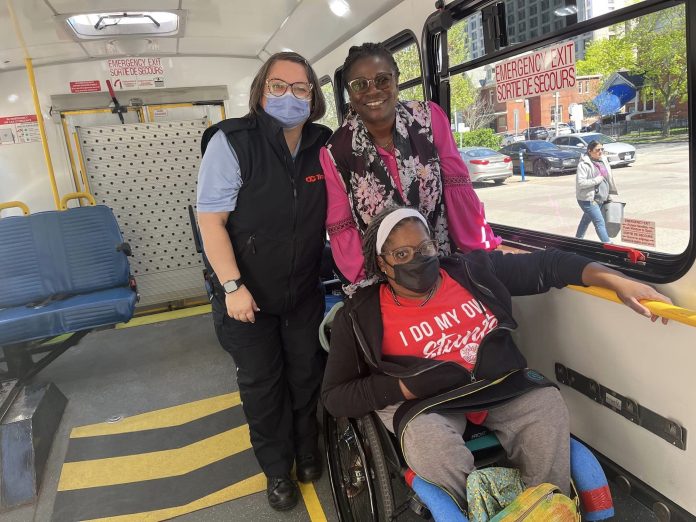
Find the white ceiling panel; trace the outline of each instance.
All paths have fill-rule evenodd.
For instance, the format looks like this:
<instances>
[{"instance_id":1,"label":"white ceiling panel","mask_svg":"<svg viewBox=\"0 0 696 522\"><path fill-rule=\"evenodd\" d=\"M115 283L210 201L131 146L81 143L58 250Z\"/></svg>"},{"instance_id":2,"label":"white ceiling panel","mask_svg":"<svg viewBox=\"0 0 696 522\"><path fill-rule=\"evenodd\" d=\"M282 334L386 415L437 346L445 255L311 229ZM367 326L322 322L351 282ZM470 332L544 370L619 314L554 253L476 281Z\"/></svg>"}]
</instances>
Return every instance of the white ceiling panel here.
<instances>
[{"instance_id":1,"label":"white ceiling panel","mask_svg":"<svg viewBox=\"0 0 696 522\"><path fill-rule=\"evenodd\" d=\"M54 23L52 10L43 2L35 0L27 1L14 0L13 5L21 31L27 46L47 44L63 41L70 41L69 37ZM0 50L20 47L9 13L6 3L1 1L0 6Z\"/></svg>"},{"instance_id":2,"label":"white ceiling panel","mask_svg":"<svg viewBox=\"0 0 696 522\"><path fill-rule=\"evenodd\" d=\"M182 9L187 10L187 22L185 39L192 38L229 38L247 40L258 48L248 54L257 55L264 45L298 4L298 0L269 0L259 1L237 0L222 1L210 0L187 0L182 3ZM196 52L200 52L200 42L192 45Z\"/></svg>"},{"instance_id":3,"label":"white ceiling panel","mask_svg":"<svg viewBox=\"0 0 696 522\"><path fill-rule=\"evenodd\" d=\"M180 54L205 54L228 55L248 57L256 57L260 48L265 44L265 40L259 37L255 38L233 38L229 37L207 38L188 37L180 39L179 50Z\"/></svg>"},{"instance_id":4,"label":"white ceiling panel","mask_svg":"<svg viewBox=\"0 0 696 522\"><path fill-rule=\"evenodd\" d=\"M48 3L60 14L68 14L87 13L104 12L128 10L140 10L147 9L148 11L167 10L177 9L180 0L71 0L48 0ZM31 1L26 3L41 3L39 2ZM25 0L14 0L17 1L27 1Z\"/></svg>"},{"instance_id":5,"label":"white ceiling panel","mask_svg":"<svg viewBox=\"0 0 696 522\"><path fill-rule=\"evenodd\" d=\"M82 45L91 57L102 57L109 58L117 56L124 56L117 48L108 41L104 40L91 41L83 42ZM158 55L163 54L167 55L176 53L176 38L160 38L158 39L150 39L152 42L142 54L145 56Z\"/></svg>"},{"instance_id":6,"label":"white ceiling panel","mask_svg":"<svg viewBox=\"0 0 696 522\"><path fill-rule=\"evenodd\" d=\"M338 17L331 11L327 0L303 0L287 23L279 30L266 47L266 51L271 54L288 48L300 53L308 59L312 60L333 44L339 42L358 31L383 14L401 2L401 0L347 0L351 10L345 17ZM308 28L308 21L312 22ZM311 38L307 37L311 32Z\"/></svg>"},{"instance_id":7,"label":"white ceiling panel","mask_svg":"<svg viewBox=\"0 0 696 522\"><path fill-rule=\"evenodd\" d=\"M183 37L153 39L153 44L141 54L153 56L220 55L226 56L264 57L271 53L291 48L312 60L359 30L400 2L402 0L346 0L352 9L346 17L338 17L331 12L328 0L13 0L24 39L39 63L65 62L93 57L123 56L106 41L86 41L80 44L74 43L60 15L105 11L182 10L187 11ZM22 56L5 1L0 0L0 70L22 67Z\"/></svg>"}]
</instances>

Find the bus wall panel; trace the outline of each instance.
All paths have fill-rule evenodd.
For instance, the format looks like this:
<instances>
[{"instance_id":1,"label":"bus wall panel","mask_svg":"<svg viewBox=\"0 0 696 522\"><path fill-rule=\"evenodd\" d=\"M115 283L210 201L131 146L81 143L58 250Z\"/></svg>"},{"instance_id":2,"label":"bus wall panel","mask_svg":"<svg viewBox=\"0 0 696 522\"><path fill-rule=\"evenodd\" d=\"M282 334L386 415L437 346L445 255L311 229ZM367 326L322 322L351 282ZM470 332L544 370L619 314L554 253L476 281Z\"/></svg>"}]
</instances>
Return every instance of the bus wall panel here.
<instances>
[{"instance_id":1,"label":"bus wall panel","mask_svg":"<svg viewBox=\"0 0 696 522\"><path fill-rule=\"evenodd\" d=\"M240 116L248 112L248 95L251 82L261 64L261 60L253 59L214 57L169 57L161 59L167 63L165 88L227 85L230 99L225 101L225 109L228 117ZM36 83L58 187L61 195L74 191L74 184L62 128L58 119L52 119L50 96L70 93L70 81L100 80L103 90L109 75L105 59L101 60L45 66L35 68ZM40 142L0 146L0 171L2 178L0 185L0 201L20 200L29 205L31 211L35 212L55 209ZM0 82L3 94L0 98L0 117L29 114L35 114L26 72L22 70L0 71ZM118 117L113 115L114 123L118 124ZM129 100L118 100L126 105ZM3 215L13 213L7 210ZM11 94L18 95L16 99Z\"/></svg>"},{"instance_id":2,"label":"bus wall panel","mask_svg":"<svg viewBox=\"0 0 696 522\"><path fill-rule=\"evenodd\" d=\"M518 344L526 356L530 367L537 369L555 382L554 363L558 362L627 397L686 428L686 451L678 449L663 439L567 386L558 384L570 410L572 432L632 474L696 516L696 498L693 493L696 482L696 411L693 406L693 370L696 366L696 328L675 322L665 325L653 323L624 306L571 290L565 289L538 296L514 299L514 312L520 326L516 334Z\"/></svg>"}]
</instances>

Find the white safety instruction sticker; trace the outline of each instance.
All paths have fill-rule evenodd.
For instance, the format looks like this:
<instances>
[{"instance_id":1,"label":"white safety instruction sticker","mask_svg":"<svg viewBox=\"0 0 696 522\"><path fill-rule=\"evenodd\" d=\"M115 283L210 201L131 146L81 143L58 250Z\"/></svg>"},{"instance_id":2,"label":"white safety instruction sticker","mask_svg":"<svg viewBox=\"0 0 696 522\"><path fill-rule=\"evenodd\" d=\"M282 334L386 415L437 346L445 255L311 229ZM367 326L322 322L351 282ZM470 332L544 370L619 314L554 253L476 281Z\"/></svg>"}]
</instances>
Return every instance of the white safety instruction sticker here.
<instances>
[{"instance_id":1,"label":"white safety instruction sticker","mask_svg":"<svg viewBox=\"0 0 696 522\"><path fill-rule=\"evenodd\" d=\"M656 247L655 222L651 221L624 218L621 228L621 242L632 243L647 246Z\"/></svg>"},{"instance_id":2,"label":"white safety instruction sticker","mask_svg":"<svg viewBox=\"0 0 696 522\"><path fill-rule=\"evenodd\" d=\"M24 143L40 142L41 140L36 115L21 115L17 116L0 117L0 145L8 145Z\"/></svg>"},{"instance_id":3,"label":"white safety instruction sticker","mask_svg":"<svg viewBox=\"0 0 696 522\"><path fill-rule=\"evenodd\" d=\"M576 83L575 52L575 44L573 40L548 47L501 62L495 66L496 98L499 103L512 99L533 97L548 92L552 92L575 87Z\"/></svg>"},{"instance_id":4,"label":"white safety instruction sticker","mask_svg":"<svg viewBox=\"0 0 696 522\"><path fill-rule=\"evenodd\" d=\"M115 90L164 87L165 82L166 70L165 63L159 58L150 58L132 57L130 58L108 59L106 63L108 74L113 86Z\"/></svg>"}]
</instances>

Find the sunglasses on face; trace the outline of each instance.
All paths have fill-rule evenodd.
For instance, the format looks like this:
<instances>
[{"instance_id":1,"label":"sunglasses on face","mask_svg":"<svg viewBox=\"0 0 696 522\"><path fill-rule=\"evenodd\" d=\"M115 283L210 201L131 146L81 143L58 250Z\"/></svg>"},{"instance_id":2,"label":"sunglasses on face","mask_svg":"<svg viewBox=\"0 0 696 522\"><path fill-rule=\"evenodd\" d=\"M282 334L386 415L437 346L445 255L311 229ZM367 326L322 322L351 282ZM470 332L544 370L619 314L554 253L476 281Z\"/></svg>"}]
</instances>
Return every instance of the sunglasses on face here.
<instances>
[{"instance_id":1,"label":"sunglasses on face","mask_svg":"<svg viewBox=\"0 0 696 522\"><path fill-rule=\"evenodd\" d=\"M288 83L283 80L274 78L266 80L267 91L271 95L275 97L283 96L287 91L289 87L293 95L297 98L305 101L311 97L313 86L311 83L303 82Z\"/></svg>"},{"instance_id":2,"label":"sunglasses on face","mask_svg":"<svg viewBox=\"0 0 696 522\"><path fill-rule=\"evenodd\" d=\"M593 152L598 153L603 153L604 151L604 149L602 148L596 148L598 149L594 149Z\"/></svg>"},{"instance_id":3,"label":"sunglasses on face","mask_svg":"<svg viewBox=\"0 0 696 522\"><path fill-rule=\"evenodd\" d=\"M369 90L370 84L374 84L375 88L382 90L387 89L391 84L394 74L392 73L378 73L373 80L361 77L356 78L348 82L348 86L351 92L355 94L361 94Z\"/></svg>"}]
</instances>

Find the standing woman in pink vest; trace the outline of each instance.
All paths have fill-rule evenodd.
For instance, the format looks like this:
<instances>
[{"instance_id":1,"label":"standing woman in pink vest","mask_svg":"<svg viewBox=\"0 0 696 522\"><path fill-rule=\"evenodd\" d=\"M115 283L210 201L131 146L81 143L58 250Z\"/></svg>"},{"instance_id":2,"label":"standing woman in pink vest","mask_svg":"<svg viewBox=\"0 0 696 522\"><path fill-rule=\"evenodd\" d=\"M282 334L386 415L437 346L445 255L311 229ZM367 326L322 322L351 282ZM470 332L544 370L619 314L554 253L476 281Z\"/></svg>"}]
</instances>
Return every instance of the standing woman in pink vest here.
<instances>
[{"instance_id":1,"label":"standing woman in pink vest","mask_svg":"<svg viewBox=\"0 0 696 522\"><path fill-rule=\"evenodd\" d=\"M391 53L381 44L366 43L351 48L343 66L343 76L350 100L350 108L341 127L334 133L321 153L321 162L326 178L328 203L327 226L335 262L349 293L372 282L365 277L364 262L361 251L361 238L371 219L383 209L395 205L413 207L425 216L437 242L440 255L449 255L458 249L465 252L478 249L493 250L502 242L501 238L494 235L486 221L482 205L473 189L467 169L459 154L445 112L436 103L415 101L399 102L398 97L399 69Z\"/></svg>"}]
</instances>

